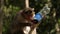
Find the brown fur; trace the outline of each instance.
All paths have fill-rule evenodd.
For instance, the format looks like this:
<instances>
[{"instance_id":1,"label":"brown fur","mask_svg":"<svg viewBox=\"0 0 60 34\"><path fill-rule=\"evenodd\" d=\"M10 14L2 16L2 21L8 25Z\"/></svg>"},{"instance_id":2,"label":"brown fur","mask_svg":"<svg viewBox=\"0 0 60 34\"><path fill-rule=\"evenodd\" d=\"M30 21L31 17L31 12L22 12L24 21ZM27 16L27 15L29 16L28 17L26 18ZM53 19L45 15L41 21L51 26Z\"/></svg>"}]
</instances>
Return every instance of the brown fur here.
<instances>
[{"instance_id":1,"label":"brown fur","mask_svg":"<svg viewBox=\"0 0 60 34\"><path fill-rule=\"evenodd\" d=\"M22 34L24 34L23 29L25 26L30 26L32 30L32 27L34 30L35 26L34 28L35 23L34 25L30 20L25 19L21 13L22 11L23 13L23 10L27 10L25 11L30 10L32 11L32 14L30 15L34 16L32 15L34 11L30 8L25 9L27 8L24 9L18 12L15 17L11 25L11 29L10 27L11 31L11 34L19 34L17 33ZM27 15L26 17L28 17Z\"/></svg>"}]
</instances>

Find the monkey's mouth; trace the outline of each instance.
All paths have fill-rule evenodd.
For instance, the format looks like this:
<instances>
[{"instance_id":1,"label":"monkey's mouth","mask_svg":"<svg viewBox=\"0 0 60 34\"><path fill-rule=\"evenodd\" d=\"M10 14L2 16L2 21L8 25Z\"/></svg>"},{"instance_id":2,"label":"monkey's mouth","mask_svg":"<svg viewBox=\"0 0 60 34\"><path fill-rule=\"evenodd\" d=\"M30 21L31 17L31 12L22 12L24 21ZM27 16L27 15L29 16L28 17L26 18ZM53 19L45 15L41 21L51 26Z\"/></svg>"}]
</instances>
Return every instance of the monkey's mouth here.
<instances>
[{"instance_id":1,"label":"monkey's mouth","mask_svg":"<svg viewBox=\"0 0 60 34\"><path fill-rule=\"evenodd\" d=\"M35 19L31 21L33 24L37 24L38 22L39 21Z\"/></svg>"}]
</instances>

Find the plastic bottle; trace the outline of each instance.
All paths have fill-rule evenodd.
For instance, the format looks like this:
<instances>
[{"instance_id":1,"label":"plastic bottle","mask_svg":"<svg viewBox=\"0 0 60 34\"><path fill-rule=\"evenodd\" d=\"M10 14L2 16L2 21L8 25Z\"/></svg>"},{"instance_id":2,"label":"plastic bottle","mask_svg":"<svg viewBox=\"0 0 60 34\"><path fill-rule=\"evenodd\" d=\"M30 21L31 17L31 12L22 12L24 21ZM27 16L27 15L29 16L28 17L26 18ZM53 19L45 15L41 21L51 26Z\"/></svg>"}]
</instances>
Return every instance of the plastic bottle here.
<instances>
[{"instance_id":1,"label":"plastic bottle","mask_svg":"<svg viewBox=\"0 0 60 34\"><path fill-rule=\"evenodd\" d=\"M35 15L34 19L38 21L39 21L50 12L50 7L49 9L48 4L44 4L46 5L37 13Z\"/></svg>"}]
</instances>

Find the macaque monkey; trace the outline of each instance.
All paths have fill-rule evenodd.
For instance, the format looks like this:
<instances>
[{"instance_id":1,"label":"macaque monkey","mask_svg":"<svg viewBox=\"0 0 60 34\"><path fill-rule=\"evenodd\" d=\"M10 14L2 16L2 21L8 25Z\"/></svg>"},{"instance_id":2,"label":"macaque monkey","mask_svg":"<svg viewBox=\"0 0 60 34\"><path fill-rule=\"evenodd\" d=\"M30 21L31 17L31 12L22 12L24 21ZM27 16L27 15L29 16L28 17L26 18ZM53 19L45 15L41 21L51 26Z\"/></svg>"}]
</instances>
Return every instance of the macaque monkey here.
<instances>
[{"instance_id":1,"label":"macaque monkey","mask_svg":"<svg viewBox=\"0 0 60 34\"><path fill-rule=\"evenodd\" d=\"M31 9L33 8L26 8L22 10L19 11L14 18L14 19L11 25L13 27L9 28L11 29L11 34L32 34L32 32L36 30L36 27L41 23L37 23L43 18L45 17L43 16L46 16L50 11L50 9L46 3L46 6L42 7L44 8L36 14L35 14L34 10ZM33 34L36 33L35 31ZM36 20L35 21L35 19L36 19Z\"/></svg>"},{"instance_id":2,"label":"macaque monkey","mask_svg":"<svg viewBox=\"0 0 60 34\"><path fill-rule=\"evenodd\" d=\"M34 10L33 10L30 8L26 8L24 9L19 11L14 18L13 22L11 24L10 30L11 28L10 32L11 30L11 34L30 34L31 29L34 29L36 23L34 19L35 14Z\"/></svg>"}]
</instances>

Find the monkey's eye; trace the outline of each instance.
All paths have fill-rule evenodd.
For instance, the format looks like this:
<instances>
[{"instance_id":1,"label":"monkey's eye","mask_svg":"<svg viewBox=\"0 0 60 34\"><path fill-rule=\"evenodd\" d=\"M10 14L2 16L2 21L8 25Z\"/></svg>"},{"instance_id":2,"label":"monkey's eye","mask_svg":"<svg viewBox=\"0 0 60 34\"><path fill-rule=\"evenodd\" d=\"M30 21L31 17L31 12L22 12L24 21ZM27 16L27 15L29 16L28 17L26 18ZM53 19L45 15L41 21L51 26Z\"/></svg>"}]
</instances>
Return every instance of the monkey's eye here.
<instances>
[{"instance_id":1,"label":"monkey's eye","mask_svg":"<svg viewBox=\"0 0 60 34\"><path fill-rule=\"evenodd\" d=\"M33 12L30 10L26 11L25 10L25 14L29 15L30 14Z\"/></svg>"}]
</instances>

